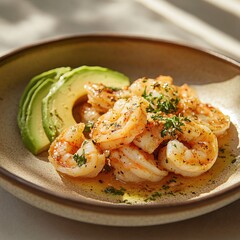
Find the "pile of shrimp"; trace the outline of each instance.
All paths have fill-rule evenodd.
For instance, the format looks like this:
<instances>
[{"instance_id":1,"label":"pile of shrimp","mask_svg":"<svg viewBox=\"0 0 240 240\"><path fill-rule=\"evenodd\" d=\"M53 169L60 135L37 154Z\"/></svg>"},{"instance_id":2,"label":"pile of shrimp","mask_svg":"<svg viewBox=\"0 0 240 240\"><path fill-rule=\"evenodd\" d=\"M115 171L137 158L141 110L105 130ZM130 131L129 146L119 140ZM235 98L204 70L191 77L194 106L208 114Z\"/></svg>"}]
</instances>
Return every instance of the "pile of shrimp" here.
<instances>
[{"instance_id":1,"label":"pile of shrimp","mask_svg":"<svg viewBox=\"0 0 240 240\"><path fill-rule=\"evenodd\" d=\"M174 85L171 76L160 76L155 79L145 78L138 79L129 86L122 89L116 89L104 86L103 84L89 83L84 86L87 92L88 101L82 104L79 110L81 122L64 130L52 143L49 150L49 159L57 171L73 177L81 177L92 178L97 176L107 165L112 168L116 179L126 182L141 182L145 181L158 182L170 172L188 177L196 177L209 170L214 164L218 156L218 138L225 134L230 124L230 119L215 107L201 102L194 91L186 84L179 86Z\"/></svg>"}]
</instances>

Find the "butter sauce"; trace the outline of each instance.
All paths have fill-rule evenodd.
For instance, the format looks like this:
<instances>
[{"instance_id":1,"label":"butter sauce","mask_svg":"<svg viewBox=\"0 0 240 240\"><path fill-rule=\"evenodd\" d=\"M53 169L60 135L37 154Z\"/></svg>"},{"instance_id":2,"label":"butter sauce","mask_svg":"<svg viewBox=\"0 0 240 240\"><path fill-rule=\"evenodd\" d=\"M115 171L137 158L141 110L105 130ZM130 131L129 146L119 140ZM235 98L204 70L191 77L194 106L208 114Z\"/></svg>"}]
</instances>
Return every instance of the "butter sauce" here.
<instances>
[{"instance_id":1,"label":"butter sauce","mask_svg":"<svg viewBox=\"0 0 240 240\"><path fill-rule=\"evenodd\" d=\"M233 149L234 149L236 144L234 136L236 130L232 125L226 135L218 139L219 143L219 151L218 158L213 167L205 173L197 177L183 177L183 176L171 173L159 182L155 183L151 182L133 183L128 183L122 182L116 179L113 173L113 170L107 171L102 171L96 178L73 178L65 176L62 176L64 182L74 191L89 197L101 200L126 204L134 204L138 203L143 204L155 202L160 203L168 202L168 203L195 198L204 193L207 193L226 181L233 171L235 171L239 162L236 158L236 154Z\"/></svg>"}]
</instances>

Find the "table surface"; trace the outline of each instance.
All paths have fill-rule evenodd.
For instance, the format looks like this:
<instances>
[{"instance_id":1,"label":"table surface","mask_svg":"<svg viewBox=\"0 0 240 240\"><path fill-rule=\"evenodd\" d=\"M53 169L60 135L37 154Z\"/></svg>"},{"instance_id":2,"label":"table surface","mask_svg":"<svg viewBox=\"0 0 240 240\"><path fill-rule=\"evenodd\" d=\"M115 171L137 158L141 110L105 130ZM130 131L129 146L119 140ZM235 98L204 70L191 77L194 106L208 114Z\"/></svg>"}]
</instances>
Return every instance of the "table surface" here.
<instances>
[{"instance_id":1,"label":"table surface","mask_svg":"<svg viewBox=\"0 0 240 240\"><path fill-rule=\"evenodd\" d=\"M80 0L59 1L51 0L0 0L0 56L14 49L36 41L69 34L104 33L128 34L138 36L154 37L184 43L188 43L222 53L240 61L240 32L239 28L240 0L203 0L199 1L179 0L138 0L134 1L120 0ZM179 239L207 239L216 240L229 239L233 240L240 238L239 224L240 220L240 200L220 209L202 216L174 223L149 227L109 227L83 223L56 216L33 207L14 197L0 187L0 239L13 240L29 239L33 240L42 239L113 239ZM188 22L192 23L190 28Z\"/></svg>"}]
</instances>

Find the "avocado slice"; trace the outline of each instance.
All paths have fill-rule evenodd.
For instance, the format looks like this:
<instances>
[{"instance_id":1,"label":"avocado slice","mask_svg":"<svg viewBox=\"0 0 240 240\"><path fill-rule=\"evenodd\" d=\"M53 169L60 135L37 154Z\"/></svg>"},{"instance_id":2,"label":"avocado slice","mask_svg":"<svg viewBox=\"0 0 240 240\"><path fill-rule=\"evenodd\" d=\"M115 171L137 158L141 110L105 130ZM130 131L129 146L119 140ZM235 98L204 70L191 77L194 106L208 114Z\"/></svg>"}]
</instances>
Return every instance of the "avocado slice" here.
<instances>
[{"instance_id":1,"label":"avocado slice","mask_svg":"<svg viewBox=\"0 0 240 240\"><path fill-rule=\"evenodd\" d=\"M48 138L45 133L44 129L42 125L41 106L41 102L43 98L47 95L49 90L51 86L54 82L52 79L46 79L46 80L42 82L34 92L29 102L29 107L26 112L26 116L25 120L24 125L21 130L22 138L23 142L32 153L37 155L38 154L48 149L50 142Z\"/></svg>"},{"instance_id":2,"label":"avocado slice","mask_svg":"<svg viewBox=\"0 0 240 240\"><path fill-rule=\"evenodd\" d=\"M61 79L57 83L53 84L47 96L43 99L42 104L42 109L43 125L46 134L51 142L58 136L63 129L72 125L76 123L72 113L72 110L76 102L88 94L84 88L84 84L88 82L102 83L109 87L121 88L130 84L129 78L123 74L106 68L95 66L82 66L71 71L63 75Z\"/></svg>"},{"instance_id":3,"label":"avocado slice","mask_svg":"<svg viewBox=\"0 0 240 240\"><path fill-rule=\"evenodd\" d=\"M41 74L33 78L28 84L22 96L19 104L18 119L18 125L20 129L21 134L24 145L34 154L38 154L43 151L47 149L50 143L44 131L42 124L42 120L41 103L43 98L47 95L52 84L56 82L63 74L71 69L67 67L65 68L59 68L48 71Z\"/></svg>"},{"instance_id":4,"label":"avocado slice","mask_svg":"<svg viewBox=\"0 0 240 240\"><path fill-rule=\"evenodd\" d=\"M19 103L18 118L18 125L20 129L23 123L24 125L24 121L26 109L29 105L29 101L30 101L32 95L37 88L41 83L41 82L46 80L47 79L53 79L57 80L61 77L60 76L67 72L71 70L69 67L59 67L61 68L52 69L48 71L42 73L32 78L27 85L22 95Z\"/></svg>"},{"instance_id":5,"label":"avocado slice","mask_svg":"<svg viewBox=\"0 0 240 240\"><path fill-rule=\"evenodd\" d=\"M29 106L29 102L31 101L32 96L36 90L41 84L42 81L39 81L29 89L27 94L25 95L24 100L21 104L21 101L19 105L18 118L18 125L20 129L25 125L26 113ZM45 80L44 78L43 80Z\"/></svg>"}]
</instances>

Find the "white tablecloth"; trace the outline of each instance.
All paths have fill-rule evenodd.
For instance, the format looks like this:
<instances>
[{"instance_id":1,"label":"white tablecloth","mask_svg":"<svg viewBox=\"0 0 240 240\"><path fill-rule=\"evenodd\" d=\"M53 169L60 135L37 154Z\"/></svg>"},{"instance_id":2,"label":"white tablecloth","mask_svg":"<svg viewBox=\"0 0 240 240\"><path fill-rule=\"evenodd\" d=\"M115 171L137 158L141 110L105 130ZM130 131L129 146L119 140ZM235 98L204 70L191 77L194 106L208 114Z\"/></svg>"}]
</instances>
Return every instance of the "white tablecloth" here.
<instances>
[{"instance_id":1,"label":"white tablecloth","mask_svg":"<svg viewBox=\"0 0 240 240\"><path fill-rule=\"evenodd\" d=\"M207 0L203 1L177 0L164 1L160 0L141 0L137 1L117 0L113 1L109 0L58 0L0 0L0 56L16 48L36 41L68 34L103 33L115 33L154 37L186 43L214 50L240 61L240 30L239 26L240 14L240 1L234 0ZM240 200L232 204L209 214L180 222L150 227L132 228L124 228L100 226L73 221L56 216L35 208L17 199L0 188L0 240L49 239L53 240L70 239L133 239L180 239L209 239L213 240L232 239L240 239Z\"/></svg>"}]
</instances>

